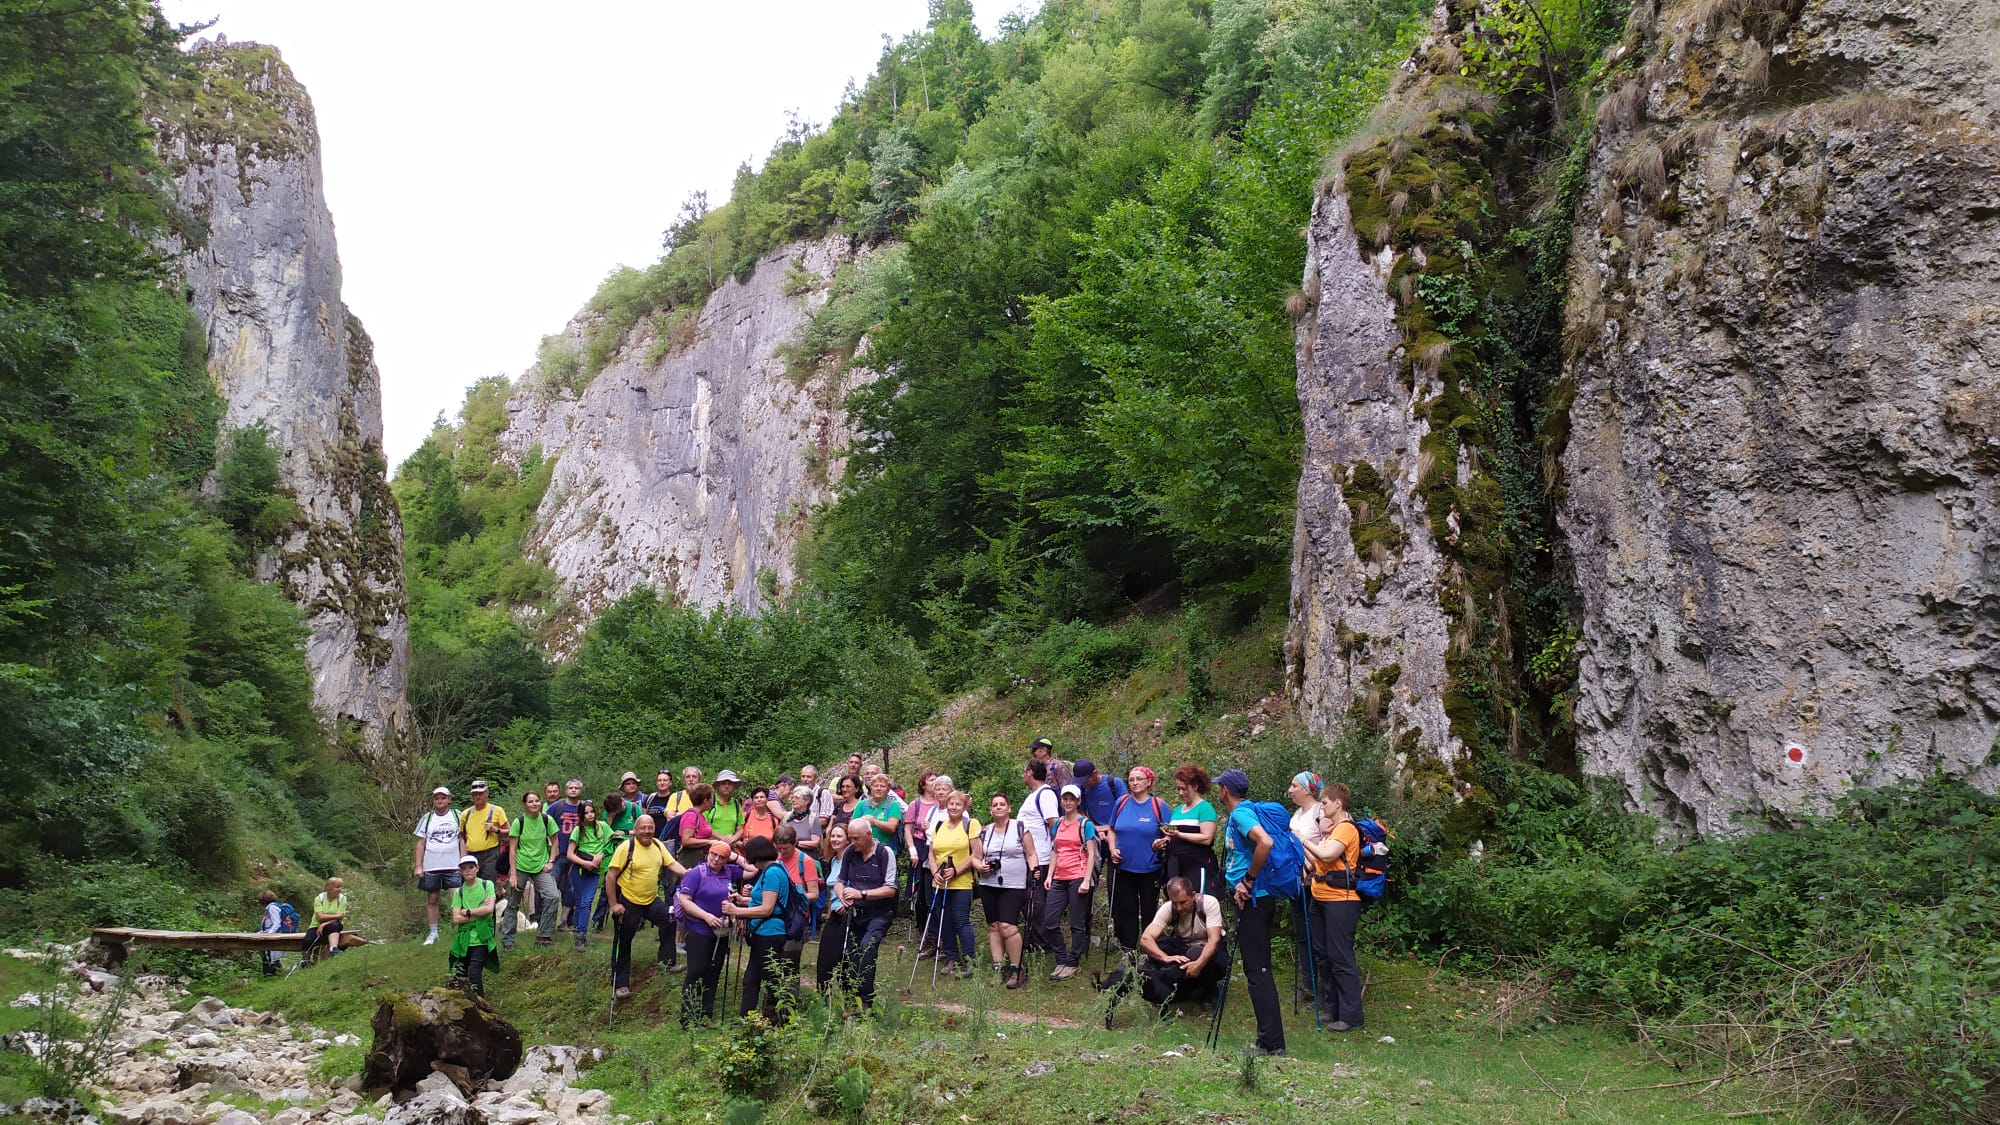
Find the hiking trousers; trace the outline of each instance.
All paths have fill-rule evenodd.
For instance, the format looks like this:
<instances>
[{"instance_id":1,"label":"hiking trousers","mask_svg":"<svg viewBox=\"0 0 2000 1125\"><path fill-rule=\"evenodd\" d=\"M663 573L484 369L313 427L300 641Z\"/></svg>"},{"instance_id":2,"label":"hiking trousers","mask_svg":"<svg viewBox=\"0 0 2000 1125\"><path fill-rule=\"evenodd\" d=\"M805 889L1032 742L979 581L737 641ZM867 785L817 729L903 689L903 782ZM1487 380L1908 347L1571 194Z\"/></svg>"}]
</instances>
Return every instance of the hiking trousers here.
<instances>
[{"instance_id":1,"label":"hiking trousers","mask_svg":"<svg viewBox=\"0 0 2000 1125\"><path fill-rule=\"evenodd\" d=\"M1354 946L1362 905L1359 901L1329 902L1312 899L1309 904L1313 951L1318 969L1316 1001L1325 1020L1342 1022L1357 1028L1364 1024L1360 980Z\"/></svg>"},{"instance_id":2,"label":"hiking trousers","mask_svg":"<svg viewBox=\"0 0 2000 1125\"><path fill-rule=\"evenodd\" d=\"M1121 949L1136 950L1139 936L1158 908L1159 871L1136 873L1119 869L1116 874L1112 890L1110 909L1115 938Z\"/></svg>"},{"instance_id":3,"label":"hiking trousers","mask_svg":"<svg viewBox=\"0 0 2000 1125\"><path fill-rule=\"evenodd\" d=\"M796 990L797 968L798 962L784 953L786 939L784 935L760 935L752 933L747 938L748 956L742 984L739 1016L746 1016L755 1008L760 1010L767 1020L775 1022L780 1005L789 1008Z\"/></svg>"},{"instance_id":4,"label":"hiking trousers","mask_svg":"<svg viewBox=\"0 0 2000 1125\"><path fill-rule=\"evenodd\" d=\"M830 996L834 982L840 977L840 988L851 988L851 984L841 976L849 919L847 910L829 912L819 932L816 960L815 982L823 996Z\"/></svg>"},{"instance_id":5,"label":"hiking trousers","mask_svg":"<svg viewBox=\"0 0 2000 1125\"><path fill-rule=\"evenodd\" d=\"M688 960L679 1023L686 1030L696 1018L710 1019L714 1017L715 1001L720 982L729 957L729 939L724 935L698 933L691 928L685 934Z\"/></svg>"},{"instance_id":6,"label":"hiking trousers","mask_svg":"<svg viewBox=\"0 0 2000 1125\"><path fill-rule=\"evenodd\" d=\"M540 945L552 942L558 926L558 917L561 905L559 886L555 873L546 866L542 871L522 874L524 884L534 890L535 907L536 939Z\"/></svg>"},{"instance_id":7,"label":"hiking trousers","mask_svg":"<svg viewBox=\"0 0 2000 1125\"><path fill-rule=\"evenodd\" d=\"M1078 967L1088 952L1090 936L1091 892L1081 890L1085 880L1080 879L1054 880L1047 894L1047 916L1043 938L1055 952L1057 965ZM1061 925L1066 916L1068 924L1069 938L1066 947L1063 939Z\"/></svg>"},{"instance_id":8,"label":"hiking trousers","mask_svg":"<svg viewBox=\"0 0 2000 1125\"><path fill-rule=\"evenodd\" d=\"M1256 1047L1272 1051L1285 1049L1285 1040L1280 999L1272 967L1271 933L1276 910L1285 900L1271 894L1252 899L1251 905L1239 909L1236 943L1244 965L1247 987L1257 1026Z\"/></svg>"},{"instance_id":9,"label":"hiking trousers","mask_svg":"<svg viewBox=\"0 0 2000 1125\"><path fill-rule=\"evenodd\" d=\"M863 1007L872 1007L875 995L875 980L879 951L893 919L892 911L880 910L871 914L858 916L850 920L842 971L846 984L859 999Z\"/></svg>"},{"instance_id":10,"label":"hiking trousers","mask_svg":"<svg viewBox=\"0 0 2000 1125\"><path fill-rule=\"evenodd\" d=\"M659 965L673 965L675 952L674 929L667 901L657 897L653 902L640 906L625 902L623 914L615 917L616 922L613 955L613 988L629 986L631 975L632 948L637 934L650 921L660 928Z\"/></svg>"}]
</instances>

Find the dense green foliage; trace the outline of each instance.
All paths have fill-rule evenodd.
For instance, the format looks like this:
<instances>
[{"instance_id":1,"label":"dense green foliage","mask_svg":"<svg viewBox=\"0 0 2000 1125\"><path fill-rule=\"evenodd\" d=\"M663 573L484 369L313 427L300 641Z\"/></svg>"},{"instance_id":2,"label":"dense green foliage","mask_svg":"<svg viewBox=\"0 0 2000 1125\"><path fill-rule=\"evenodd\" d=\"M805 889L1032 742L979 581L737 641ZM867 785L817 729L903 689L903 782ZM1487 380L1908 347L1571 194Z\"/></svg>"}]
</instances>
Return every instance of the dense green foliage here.
<instances>
[{"instance_id":1,"label":"dense green foliage","mask_svg":"<svg viewBox=\"0 0 2000 1125\"><path fill-rule=\"evenodd\" d=\"M55 6L7 0L0 13L0 261L0 732L0 765L13 787L0 823L0 884L10 888L6 928L93 921L193 921L206 912L242 910L241 880L250 857L290 872L330 869L361 828L340 809L352 777L312 707L299 612L280 591L248 575L293 512L262 430L217 434L220 405L207 377L204 336L147 241L165 220L139 100L148 83L174 78L183 33L137 2ZM198 486L214 470L220 495L204 502Z\"/></svg>"}]
</instances>

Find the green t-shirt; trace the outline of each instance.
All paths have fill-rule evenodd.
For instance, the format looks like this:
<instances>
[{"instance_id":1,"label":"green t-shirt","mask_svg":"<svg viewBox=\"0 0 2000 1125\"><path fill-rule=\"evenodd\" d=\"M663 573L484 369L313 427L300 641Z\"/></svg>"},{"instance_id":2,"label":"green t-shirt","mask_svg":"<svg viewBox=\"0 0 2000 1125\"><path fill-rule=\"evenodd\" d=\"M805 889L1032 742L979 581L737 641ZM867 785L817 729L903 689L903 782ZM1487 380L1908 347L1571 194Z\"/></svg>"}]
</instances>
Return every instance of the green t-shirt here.
<instances>
[{"instance_id":1,"label":"green t-shirt","mask_svg":"<svg viewBox=\"0 0 2000 1125\"><path fill-rule=\"evenodd\" d=\"M904 815L905 805L891 793L878 803L867 797L858 802L853 814L857 818L862 817L890 819L899 819ZM886 830L878 824L871 824L871 832L879 844L888 846L893 850L897 842L895 833Z\"/></svg>"},{"instance_id":2,"label":"green t-shirt","mask_svg":"<svg viewBox=\"0 0 2000 1125\"><path fill-rule=\"evenodd\" d=\"M545 813L534 819L523 818L514 825L516 842L515 865L517 871L524 874L539 873L547 867L551 858L551 844L559 831L552 817Z\"/></svg>"},{"instance_id":3,"label":"green t-shirt","mask_svg":"<svg viewBox=\"0 0 2000 1125\"><path fill-rule=\"evenodd\" d=\"M454 957L464 957L473 946L495 946L494 918L492 914L472 918L456 927L451 953ZM474 879L471 883L452 891L450 906L454 910L475 908L491 900L496 892L493 883L484 879Z\"/></svg>"},{"instance_id":4,"label":"green t-shirt","mask_svg":"<svg viewBox=\"0 0 2000 1125\"><path fill-rule=\"evenodd\" d=\"M741 805L735 801L725 803L718 800L705 816L716 836L731 836L739 832L744 820L744 812Z\"/></svg>"},{"instance_id":5,"label":"green t-shirt","mask_svg":"<svg viewBox=\"0 0 2000 1125\"><path fill-rule=\"evenodd\" d=\"M312 924L318 924L319 916L337 914L343 915L347 913L347 901L344 894L337 899L332 899L323 893L315 897L313 904L314 919Z\"/></svg>"},{"instance_id":6,"label":"green t-shirt","mask_svg":"<svg viewBox=\"0 0 2000 1125\"><path fill-rule=\"evenodd\" d=\"M579 825L572 834L572 842L578 854L586 856L601 856L607 854L614 845L614 837L610 827L601 822L590 825Z\"/></svg>"},{"instance_id":7,"label":"green t-shirt","mask_svg":"<svg viewBox=\"0 0 2000 1125\"><path fill-rule=\"evenodd\" d=\"M616 816L611 820L610 829L614 840L622 843L631 833L642 810L637 802L626 802Z\"/></svg>"}]
</instances>

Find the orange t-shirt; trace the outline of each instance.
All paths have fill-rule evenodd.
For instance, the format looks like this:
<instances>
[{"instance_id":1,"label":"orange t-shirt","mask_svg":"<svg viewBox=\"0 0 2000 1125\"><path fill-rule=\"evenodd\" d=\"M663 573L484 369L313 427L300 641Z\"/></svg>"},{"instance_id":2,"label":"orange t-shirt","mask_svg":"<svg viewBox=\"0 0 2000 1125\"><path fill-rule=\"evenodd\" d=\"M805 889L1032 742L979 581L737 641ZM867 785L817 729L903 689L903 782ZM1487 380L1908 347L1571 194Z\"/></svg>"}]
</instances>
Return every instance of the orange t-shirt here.
<instances>
[{"instance_id":1,"label":"orange t-shirt","mask_svg":"<svg viewBox=\"0 0 2000 1125\"><path fill-rule=\"evenodd\" d=\"M1345 821L1327 830L1327 836L1342 843L1344 850L1340 861L1326 862L1313 857L1310 861L1315 875L1339 871L1352 873L1358 861L1361 847L1359 831L1352 821ZM1316 878L1310 881L1310 892L1316 901L1336 902L1359 901L1359 892L1348 887L1328 885Z\"/></svg>"}]
</instances>

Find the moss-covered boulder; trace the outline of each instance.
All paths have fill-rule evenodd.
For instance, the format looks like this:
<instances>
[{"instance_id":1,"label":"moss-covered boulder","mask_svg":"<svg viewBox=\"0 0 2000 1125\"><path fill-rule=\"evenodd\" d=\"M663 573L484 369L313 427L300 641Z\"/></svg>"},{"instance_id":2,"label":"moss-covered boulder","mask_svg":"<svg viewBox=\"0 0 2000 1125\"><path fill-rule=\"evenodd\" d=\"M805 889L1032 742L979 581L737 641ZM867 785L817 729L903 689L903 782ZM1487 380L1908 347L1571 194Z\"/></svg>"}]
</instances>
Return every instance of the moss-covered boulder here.
<instances>
[{"instance_id":1,"label":"moss-covered boulder","mask_svg":"<svg viewBox=\"0 0 2000 1125\"><path fill-rule=\"evenodd\" d=\"M364 1084L371 1090L401 1094L415 1091L419 1082L435 1071L442 1071L470 1092L489 1080L502 1080L511 1076L521 1063L523 1054L521 1034L482 997L459 989L436 988L423 992L385 996L372 1023L374 1039L364 1067Z\"/></svg>"}]
</instances>

